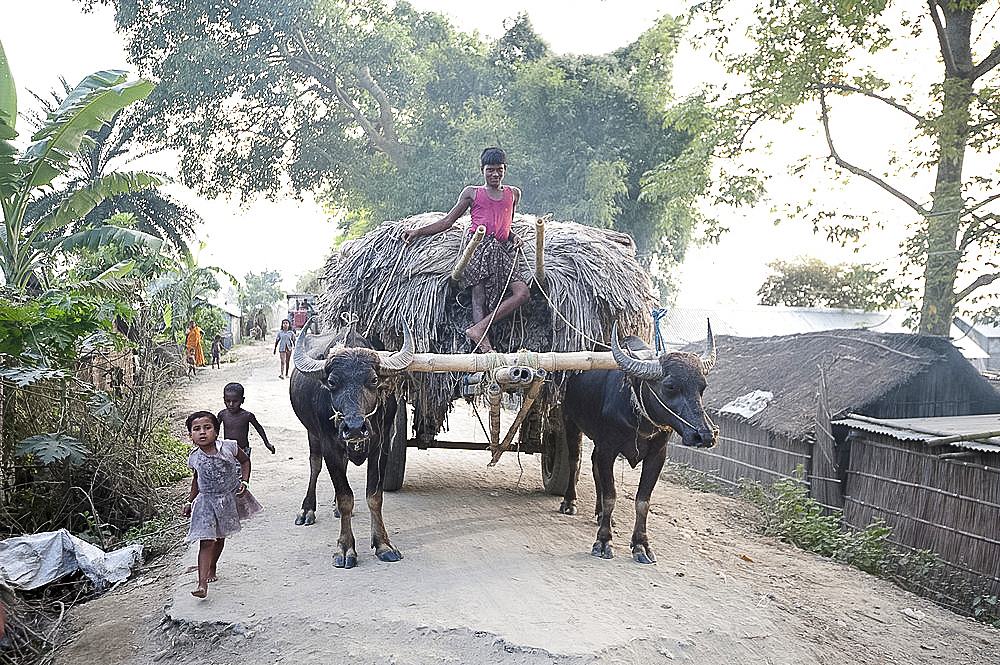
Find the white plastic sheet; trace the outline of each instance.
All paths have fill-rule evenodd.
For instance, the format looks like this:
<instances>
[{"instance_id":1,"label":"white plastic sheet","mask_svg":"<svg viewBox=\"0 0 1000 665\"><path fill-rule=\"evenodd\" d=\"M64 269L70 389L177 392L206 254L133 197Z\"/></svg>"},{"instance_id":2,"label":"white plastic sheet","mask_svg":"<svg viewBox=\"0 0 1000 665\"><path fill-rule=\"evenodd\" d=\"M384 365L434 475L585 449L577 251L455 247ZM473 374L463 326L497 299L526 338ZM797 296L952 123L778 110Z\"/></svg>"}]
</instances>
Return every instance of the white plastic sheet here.
<instances>
[{"instance_id":1,"label":"white plastic sheet","mask_svg":"<svg viewBox=\"0 0 1000 665\"><path fill-rule=\"evenodd\" d=\"M0 574L7 585L14 588L28 590L38 588L79 570L100 590L127 578L133 568L141 559L142 545L135 544L107 553L95 546L70 534L66 529L56 531L27 535L0 541Z\"/></svg>"}]
</instances>

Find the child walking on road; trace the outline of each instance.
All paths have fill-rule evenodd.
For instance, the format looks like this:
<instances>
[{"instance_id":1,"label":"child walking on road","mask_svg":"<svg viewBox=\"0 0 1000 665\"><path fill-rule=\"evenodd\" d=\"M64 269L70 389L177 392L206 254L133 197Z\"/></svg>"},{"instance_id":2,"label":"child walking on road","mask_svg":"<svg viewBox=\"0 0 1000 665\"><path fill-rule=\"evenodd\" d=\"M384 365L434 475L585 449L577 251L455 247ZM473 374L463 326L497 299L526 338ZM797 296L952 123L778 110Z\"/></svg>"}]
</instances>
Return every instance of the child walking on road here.
<instances>
[{"instance_id":1,"label":"child walking on road","mask_svg":"<svg viewBox=\"0 0 1000 665\"><path fill-rule=\"evenodd\" d=\"M295 343L295 334L291 327L291 323L289 319L284 319L281 323L281 327L277 334L274 349L274 353L280 353L280 378L284 379L290 377L290 366L293 350Z\"/></svg>"},{"instance_id":2,"label":"child walking on road","mask_svg":"<svg viewBox=\"0 0 1000 665\"><path fill-rule=\"evenodd\" d=\"M223 428L222 433L224 437L236 441L240 448L249 456L251 449L249 442L249 429L251 424L258 433L267 449L273 454L276 452L275 447L269 443L266 433L252 412L243 409L241 405L245 402L244 387L239 383L234 382L226 385L223 392L223 397L226 408L218 413L218 419L221 423Z\"/></svg>"},{"instance_id":3,"label":"child walking on road","mask_svg":"<svg viewBox=\"0 0 1000 665\"><path fill-rule=\"evenodd\" d=\"M214 340L211 348L212 358L212 367L216 369L220 369L220 359L223 342L222 335L217 334Z\"/></svg>"},{"instance_id":4,"label":"child walking on road","mask_svg":"<svg viewBox=\"0 0 1000 665\"><path fill-rule=\"evenodd\" d=\"M249 481L251 469L250 459L233 440L218 439L219 423L215 415L206 411L199 411L188 416L186 423L191 439L196 447L189 455L188 465L193 471L191 490L182 514L192 517L186 542L199 541L198 567L198 586L191 594L201 599L207 596L208 583L217 581L217 564L225 545L226 538L241 530L241 519L249 519L263 509L249 491ZM236 475L237 461L241 468L241 478Z\"/></svg>"}]
</instances>

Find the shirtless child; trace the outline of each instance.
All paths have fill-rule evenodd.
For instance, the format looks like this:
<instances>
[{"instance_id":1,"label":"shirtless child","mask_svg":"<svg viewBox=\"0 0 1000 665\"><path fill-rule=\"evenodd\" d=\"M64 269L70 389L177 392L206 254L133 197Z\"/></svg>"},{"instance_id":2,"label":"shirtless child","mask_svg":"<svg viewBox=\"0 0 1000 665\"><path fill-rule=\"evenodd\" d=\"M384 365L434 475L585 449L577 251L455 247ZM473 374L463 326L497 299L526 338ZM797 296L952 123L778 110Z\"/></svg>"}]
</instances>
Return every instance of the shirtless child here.
<instances>
[{"instance_id":1,"label":"shirtless child","mask_svg":"<svg viewBox=\"0 0 1000 665\"><path fill-rule=\"evenodd\" d=\"M264 444L273 455L276 451L275 447L269 442L265 432L253 413L243 409L242 405L244 401L244 387L239 382L225 385L223 397L226 408L219 412L218 418L222 425L224 438L236 441L240 448L249 456L250 452L249 438L249 427L252 425L260 436Z\"/></svg>"}]
</instances>

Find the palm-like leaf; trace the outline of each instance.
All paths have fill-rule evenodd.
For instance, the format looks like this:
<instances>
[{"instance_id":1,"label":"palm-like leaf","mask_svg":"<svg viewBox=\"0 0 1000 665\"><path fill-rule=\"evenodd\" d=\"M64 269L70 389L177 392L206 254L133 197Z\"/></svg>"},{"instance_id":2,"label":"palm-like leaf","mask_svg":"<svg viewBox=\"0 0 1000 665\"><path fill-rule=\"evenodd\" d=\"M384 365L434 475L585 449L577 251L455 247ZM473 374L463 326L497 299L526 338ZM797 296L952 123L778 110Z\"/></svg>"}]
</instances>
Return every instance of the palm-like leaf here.
<instances>
[{"instance_id":1,"label":"palm-like leaf","mask_svg":"<svg viewBox=\"0 0 1000 665\"><path fill-rule=\"evenodd\" d=\"M148 80L127 81L125 72L118 70L105 70L86 77L66 98L57 110L47 120L45 124L32 138L34 142L27 150L22 161L30 165L30 175L26 183L28 190L48 184L58 175L64 171L71 157L77 153L87 132L98 130L104 124L110 122L116 113L124 107L149 95L154 86Z\"/></svg>"},{"instance_id":2,"label":"palm-like leaf","mask_svg":"<svg viewBox=\"0 0 1000 665\"><path fill-rule=\"evenodd\" d=\"M130 193L163 183L155 176L145 173L112 173L74 192L60 203L54 211L39 221L35 229L37 233L43 233L66 226L75 220L83 219L103 201L118 194Z\"/></svg>"},{"instance_id":3,"label":"palm-like leaf","mask_svg":"<svg viewBox=\"0 0 1000 665\"><path fill-rule=\"evenodd\" d=\"M105 245L111 244L123 247L130 247L145 246L157 252L162 245L162 240L149 234L132 229L123 228L111 225L107 225L92 229L87 229L70 235L56 242L58 247L66 251L72 251L80 249L86 249L94 251Z\"/></svg>"},{"instance_id":4,"label":"palm-like leaf","mask_svg":"<svg viewBox=\"0 0 1000 665\"><path fill-rule=\"evenodd\" d=\"M70 92L57 109L51 112L32 138L34 142L15 162L13 149L5 139L0 139L0 202L3 208L4 224L0 237L0 265L7 283L14 288L24 288L43 253L38 241L47 232L63 227L91 210L106 197L159 184L161 180L147 174L125 174L103 178L76 192L52 211L43 222L32 225L25 232L24 217L28 202L34 190L50 184L56 176L66 172L70 161L87 139L88 132L94 132L110 121L124 107L149 95L154 85L147 80L127 81L125 73L117 70L106 70L89 76ZM0 120L16 113L16 100L3 95L0 104ZM0 93L9 85L10 72L0 47ZM10 135L14 126L4 119L0 137ZM120 232L106 232L105 237L127 238ZM134 242L137 236L126 236ZM70 242L83 242L82 237Z\"/></svg>"}]
</instances>

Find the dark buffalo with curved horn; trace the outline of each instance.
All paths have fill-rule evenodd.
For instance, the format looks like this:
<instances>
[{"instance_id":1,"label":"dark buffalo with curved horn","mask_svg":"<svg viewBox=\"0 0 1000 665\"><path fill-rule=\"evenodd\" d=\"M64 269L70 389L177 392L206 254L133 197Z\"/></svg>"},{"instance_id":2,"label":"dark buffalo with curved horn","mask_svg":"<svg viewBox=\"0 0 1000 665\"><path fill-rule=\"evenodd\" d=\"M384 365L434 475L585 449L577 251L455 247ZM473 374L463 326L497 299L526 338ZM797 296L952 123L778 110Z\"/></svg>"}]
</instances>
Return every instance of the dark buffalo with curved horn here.
<instances>
[{"instance_id":1,"label":"dark buffalo with curved horn","mask_svg":"<svg viewBox=\"0 0 1000 665\"><path fill-rule=\"evenodd\" d=\"M619 454L633 467L643 464L635 500L636 517L631 543L633 558L640 563L654 563L655 558L648 541L646 526L651 494L665 462L667 441L673 431L679 432L684 446L711 447L715 445L717 430L704 411L701 397L707 385L706 376L717 360L715 346L709 323L706 355L677 352L666 353L651 359L642 359L626 352L619 344L616 324L612 333L612 352L620 370L585 370L569 378L563 407L570 466L574 471L559 511L568 514L575 513L577 480L579 473L581 434L585 432L594 442L592 463L597 495L595 512L599 531L591 554L605 558L613 557L611 525L616 499L613 465ZM628 350L650 357L650 348L637 338L629 337L624 341Z\"/></svg>"},{"instance_id":2,"label":"dark buffalo with curved horn","mask_svg":"<svg viewBox=\"0 0 1000 665\"><path fill-rule=\"evenodd\" d=\"M371 515L371 545L380 560L397 562L403 556L390 541L382 517L383 485L386 469L389 437L397 405L395 396L385 380L407 368L413 357L413 344L409 329L404 326L404 344L401 350L393 354L373 350L369 342L350 329L335 336L319 349L323 358L310 357L306 350L306 325L301 332L293 354L295 369L291 375L289 392L293 410L308 432L310 455L310 475L307 492L295 524L308 525L315 523L317 479L324 461L334 486L341 528L333 563L336 567L351 568L358 562L351 522L354 511L354 495L347 478L348 460L358 466L367 461L366 499Z\"/></svg>"}]
</instances>

